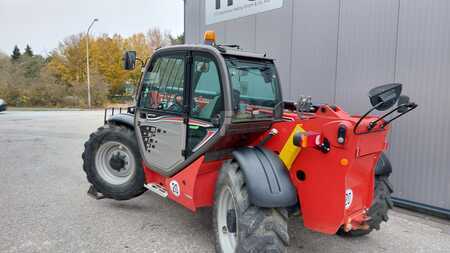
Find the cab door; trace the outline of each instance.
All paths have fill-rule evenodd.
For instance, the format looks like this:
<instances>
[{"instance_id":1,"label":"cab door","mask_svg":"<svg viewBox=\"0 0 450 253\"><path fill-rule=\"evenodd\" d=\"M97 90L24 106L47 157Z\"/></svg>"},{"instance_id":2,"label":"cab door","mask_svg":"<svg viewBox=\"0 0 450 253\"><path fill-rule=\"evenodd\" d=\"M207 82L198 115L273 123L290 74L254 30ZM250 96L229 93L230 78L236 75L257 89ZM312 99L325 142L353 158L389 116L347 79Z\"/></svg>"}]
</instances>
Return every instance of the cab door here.
<instances>
[{"instance_id":1,"label":"cab door","mask_svg":"<svg viewBox=\"0 0 450 253\"><path fill-rule=\"evenodd\" d=\"M193 154L201 150L217 133L221 125L221 120L224 116L224 101L218 64L213 56L204 52L192 52L192 61L190 87L190 99L191 103L190 107L187 148L188 154Z\"/></svg>"},{"instance_id":2,"label":"cab door","mask_svg":"<svg viewBox=\"0 0 450 253\"><path fill-rule=\"evenodd\" d=\"M151 169L164 175L169 175L174 168L185 160L185 155L187 123L186 101L188 91L186 84L188 84L188 76L184 73L188 73L189 66L186 62L188 55L187 50L167 53L157 54L153 56L148 70L144 73L138 100L135 117L136 132L141 155L146 165Z\"/></svg>"}]
</instances>

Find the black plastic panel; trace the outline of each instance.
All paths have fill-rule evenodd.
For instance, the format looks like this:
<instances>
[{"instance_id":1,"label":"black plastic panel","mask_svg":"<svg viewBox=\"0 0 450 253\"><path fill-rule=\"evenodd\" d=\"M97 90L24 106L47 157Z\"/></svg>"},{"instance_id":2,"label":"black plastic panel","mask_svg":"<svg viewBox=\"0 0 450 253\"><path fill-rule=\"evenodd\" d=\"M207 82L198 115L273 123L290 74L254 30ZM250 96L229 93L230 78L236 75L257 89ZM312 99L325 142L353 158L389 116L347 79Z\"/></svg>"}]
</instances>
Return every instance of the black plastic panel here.
<instances>
[{"instance_id":1,"label":"black plastic panel","mask_svg":"<svg viewBox=\"0 0 450 253\"><path fill-rule=\"evenodd\" d=\"M239 164L244 174L249 193L249 198L251 203L257 206L270 208L277 207L287 207L295 205L297 202L297 193L295 188L291 182L288 171L276 154L269 150L260 147L252 148L246 147L233 152L233 155Z\"/></svg>"}]
</instances>

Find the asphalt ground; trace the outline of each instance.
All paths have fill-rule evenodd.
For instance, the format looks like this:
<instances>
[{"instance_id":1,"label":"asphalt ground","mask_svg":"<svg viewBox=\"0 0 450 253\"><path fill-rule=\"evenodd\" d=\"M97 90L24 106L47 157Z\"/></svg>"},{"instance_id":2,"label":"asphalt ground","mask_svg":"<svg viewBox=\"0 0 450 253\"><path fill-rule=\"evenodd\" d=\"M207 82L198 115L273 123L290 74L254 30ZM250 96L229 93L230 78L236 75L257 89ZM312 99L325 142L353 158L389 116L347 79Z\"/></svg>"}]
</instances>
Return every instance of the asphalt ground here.
<instances>
[{"instance_id":1,"label":"asphalt ground","mask_svg":"<svg viewBox=\"0 0 450 253\"><path fill-rule=\"evenodd\" d=\"M34 112L9 111L0 113L0 252L214 252L211 209L203 209L195 214L177 204L148 192L133 200L120 202L106 199L97 201L87 196L86 192L89 186L82 168L81 154L83 150L83 145L90 133L102 124L103 116L102 111L56 111ZM303 227L301 219L292 216L289 226L291 241L290 252L450 252L450 222L397 209L390 213L390 222L382 225L382 229L362 238L343 238L315 233Z\"/></svg>"}]
</instances>

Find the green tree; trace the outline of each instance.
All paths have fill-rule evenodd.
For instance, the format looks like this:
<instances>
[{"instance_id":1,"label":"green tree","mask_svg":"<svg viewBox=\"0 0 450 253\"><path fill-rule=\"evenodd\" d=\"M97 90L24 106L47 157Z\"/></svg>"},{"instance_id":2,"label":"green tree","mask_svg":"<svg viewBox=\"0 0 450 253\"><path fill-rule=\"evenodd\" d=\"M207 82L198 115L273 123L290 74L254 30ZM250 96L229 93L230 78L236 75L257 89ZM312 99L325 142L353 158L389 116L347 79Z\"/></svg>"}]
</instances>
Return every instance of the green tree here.
<instances>
[{"instance_id":1,"label":"green tree","mask_svg":"<svg viewBox=\"0 0 450 253\"><path fill-rule=\"evenodd\" d=\"M40 75L41 71L41 70L45 65L45 58L39 55L36 55L32 57L30 57L26 54L24 54L21 60L20 64L24 71L24 75L26 78L33 79L38 79Z\"/></svg>"},{"instance_id":2,"label":"green tree","mask_svg":"<svg viewBox=\"0 0 450 253\"><path fill-rule=\"evenodd\" d=\"M28 57L33 57L34 54L30 46L27 44L24 54L25 55L30 56Z\"/></svg>"},{"instance_id":3,"label":"green tree","mask_svg":"<svg viewBox=\"0 0 450 253\"><path fill-rule=\"evenodd\" d=\"M16 61L20 59L21 55L21 53L19 48L16 44L15 46L12 53L11 58L14 61Z\"/></svg>"}]
</instances>

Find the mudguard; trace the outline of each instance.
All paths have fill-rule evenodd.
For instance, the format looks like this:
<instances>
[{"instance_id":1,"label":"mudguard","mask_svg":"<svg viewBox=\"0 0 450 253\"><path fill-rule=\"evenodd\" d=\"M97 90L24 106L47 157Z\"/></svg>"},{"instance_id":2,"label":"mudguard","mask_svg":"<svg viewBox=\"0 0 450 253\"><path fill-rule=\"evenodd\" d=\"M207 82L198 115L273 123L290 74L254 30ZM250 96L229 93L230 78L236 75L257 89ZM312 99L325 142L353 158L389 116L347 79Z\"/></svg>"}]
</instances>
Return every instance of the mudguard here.
<instances>
[{"instance_id":1,"label":"mudguard","mask_svg":"<svg viewBox=\"0 0 450 253\"><path fill-rule=\"evenodd\" d=\"M134 129L134 114L122 113L120 114L116 114L112 116L107 119L107 123L111 123L119 125L124 125L130 128L130 129Z\"/></svg>"},{"instance_id":2,"label":"mudguard","mask_svg":"<svg viewBox=\"0 0 450 253\"><path fill-rule=\"evenodd\" d=\"M249 195L249 199L252 204L261 207L271 208L278 207L287 207L295 205L297 202L297 192L290 179L288 171L276 154L271 151L261 147L251 148L247 147L233 151L233 155L244 174L245 179Z\"/></svg>"},{"instance_id":3,"label":"mudguard","mask_svg":"<svg viewBox=\"0 0 450 253\"><path fill-rule=\"evenodd\" d=\"M382 153L376 165L375 170L375 175L378 176L389 176L392 172L392 166L389 160L385 154L386 153Z\"/></svg>"}]
</instances>

